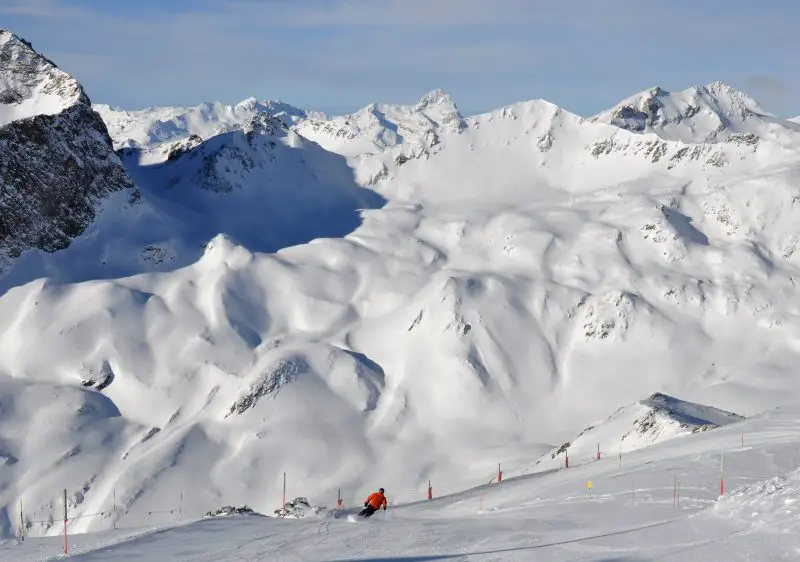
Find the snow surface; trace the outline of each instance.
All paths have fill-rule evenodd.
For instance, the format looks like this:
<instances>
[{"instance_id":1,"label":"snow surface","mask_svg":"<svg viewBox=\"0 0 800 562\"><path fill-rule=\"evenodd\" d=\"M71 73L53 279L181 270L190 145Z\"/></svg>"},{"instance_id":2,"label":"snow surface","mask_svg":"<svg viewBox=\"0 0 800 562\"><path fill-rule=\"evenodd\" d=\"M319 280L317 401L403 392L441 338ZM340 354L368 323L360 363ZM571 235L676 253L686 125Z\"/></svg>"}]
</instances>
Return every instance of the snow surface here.
<instances>
[{"instance_id":1,"label":"snow surface","mask_svg":"<svg viewBox=\"0 0 800 562\"><path fill-rule=\"evenodd\" d=\"M490 482L502 461L505 475L519 474L554 447L621 406L659 391L747 416L800 400L795 374L800 328L796 294L800 208L797 126L762 113L745 100L747 129L730 119L731 131L708 142L703 113L641 132L582 118L540 99L464 119L448 95L434 91L412 106L373 105L348 117L273 117L268 109L161 110L128 114L129 125L105 114L141 198L110 197L96 223L66 250L52 254L26 252L0 279L0 373L7 384L1 418L10 428L4 438L0 527L10 534L20 499L30 515L32 535L56 535L60 492L67 487L74 533L175 521L170 512L203 513L227 503L273 512L287 471L291 494L330 504L339 489L350 506L381 485L400 503L422 498L430 478L439 494ZM444 543L445 550L528 544L531 526L544 536L574 538L591 513L585 509L571 522L553 512L544 526L504 515L495 527L512 526L496 539L475 538L468 518L460 539ZM415 516L395 534L398 551L428 533ZM563 498L576 483L553 478L554 498ZM762 479L795 469L788 463L758 470ZM307 559L336 552L323 537ZM631 522L593 512L613 531ZM359 549L363 534L335 539ZM708 452L705 461L693 461L700 471L715 471ZM297 537L320 532L299 522ZM277 526L275 541L294 544ZM512 486L507 505L521 505ZM41 408L54 423L38 423Z\"/></svg>"},{"instance_id":2,"label":"snow surface","mask_svg":"<svg viewBox=\"0 0 800 562\"><path fill-rule=\"evenodd\" d=\"M596 459L599 452L601 458L608 455L614 457L664 441L742 421L742 416L710 407L684 401L664 394L657 393L647 398L620 409L607 419L586 428L574 439L552 450L537 461L531 469L539 471L567 466L567 459L574 464Z\"/></svg>"},{"instance_id":3,"label":"snow surface","mask_svg":"<svg viewBox=\"0 0 800 562\"><path fill-rule=\"evenodd\" d=\"M103 104L94 104L93 108L102 116L108 127L110 134L115 141L115 148L126 147L149 147L169 141L175 141L191 135L196 135L204 139L223 133L235 130L258 115L273 115L283 118L288 122L293 122L311 115L324 118L324 114L304 111L279 101L267 100L259 101L252 97L234 105L229 105L217 102L213 103L204 103L194 107L156 107L133 111L129 111Z\"/></svg>"},{"instance_id":4,"label":"snow surface","mask_svg":"<svg viewBox=\"0 0 800 562\"><path fill-rule=\"evenodd\" d=\"M793 123L778 118L768 112L753 98L720 82L714 82L705 86L695 86L680 92L670 92L657 87L624 100L615 107L594 117L592 121L609 123L635 132L655 132L662 138L687 142L716 142L727 139L734 135L750 134L763 138L769 138L778 143L790 143L796 148L796 136L785 134L787 128L798 130Z\"/></svg>"},{"instance_id":5,"label":"snow surface","mask_svg":"<svg viewBox=\"0 0 800 562\"><path fill-rule=\"evenodd\" d=\"M55 115L62 111L66 107L61 96L53 94L44 94L34 93L34 97L27 98L18 103L12 104L0 104L0 126L11 122L41 114Z\"/></svg>"},{"instance_id":6,"label":"snow surface","mask_svg":"<svg viewBox=\"0 0 800 562\"><path fill-rule=\"evenodd\" d=\"M0 29L0 55L6 71L0 73L0 126L22 119L41 114L54 115L77 103L83 94L77 82L46 59L42 59L17 37L9 31ZM26 68L29 72L21 73L15 72L19 68Z\"/></svg>"},{"instance_id":7,"label":"snow surface","mask_svg":"<svg viewBox=\"0 0 800 562\"><path fill-rule=\"evenodd\" d=\"M70 536L70 556L76 560L229 561L252 560L370 560L374 561L493 560L613 561L628 562L652 561L715 562L796 560L800 552L798 453L795 446L800 438L800 408L774 409L736 424L655 445L626 455L621 466L615 458L589 462L566 469L539 472L473 488L452 495L434 494L434 500L394 506L366 521L350 522L351 503L341 512L328 510L304 519L278 519L256 516L225 517L198 521ZM61 537L44 539L10 540L0 544L0 556L21 562L57 559L63 546ZM720 498L720 473L724 458L724 495Z\"/></svg>"}]
</instances>

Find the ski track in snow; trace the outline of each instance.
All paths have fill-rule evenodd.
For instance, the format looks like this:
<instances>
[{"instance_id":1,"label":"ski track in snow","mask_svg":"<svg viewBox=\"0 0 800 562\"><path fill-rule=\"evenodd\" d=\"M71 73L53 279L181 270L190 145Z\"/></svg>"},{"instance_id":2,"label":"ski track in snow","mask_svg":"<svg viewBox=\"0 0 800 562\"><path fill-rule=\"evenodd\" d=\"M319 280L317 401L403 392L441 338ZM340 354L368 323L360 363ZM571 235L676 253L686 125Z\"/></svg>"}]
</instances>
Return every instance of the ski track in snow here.
<instances>
[{"instance_id":1,"label":"ski track in snow","mask_svg":"<svg viewBox=\"0 0 800 562\"><path fill-rule=\"evenodd\" d=\"M797 495L800 489L796 443L800 435L798 408L781 408L730 426L654 445L625 455L621 468L613 458L566 469L530 474L422 502L400 505L355 524L347 521L347 512L326 512L303 519L278 519L255 516L222 517L127 537L119 530L73 536L70 541L73 559L110 561L139 559L187 561L326 560L567 560L603 561L678 560L683 561L792 560L800 550ZM56 559L62 546L59 537L1 543L0 554L20 561ZM726 494L719 498L720 453L725 450ZM680 484L680 502L676 507L673 494L675 476ZM590 500L585 485L591 479L595 493ZM764 479L775 470L786 476ZM747 436L747 447L741 447L740 434Z\"/></svg>"}]
</instances>

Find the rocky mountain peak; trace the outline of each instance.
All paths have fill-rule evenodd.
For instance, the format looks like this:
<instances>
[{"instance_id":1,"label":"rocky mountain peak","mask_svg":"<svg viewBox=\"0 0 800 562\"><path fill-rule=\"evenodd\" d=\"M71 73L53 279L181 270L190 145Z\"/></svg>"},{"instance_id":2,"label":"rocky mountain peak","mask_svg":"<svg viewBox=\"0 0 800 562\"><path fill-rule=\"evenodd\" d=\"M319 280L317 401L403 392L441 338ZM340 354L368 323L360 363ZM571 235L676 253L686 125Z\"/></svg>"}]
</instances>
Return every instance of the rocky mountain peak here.
<instances>
[{"instance_id":1,"label":"rocky mountain peak","mask_svg":"<svg viewBox=\"0 0 800 562\"><path fill-rule=\"evenodd\" d=\"M766 126L772 117L758 102L746 94L720 81L715 81L707 85L694 86L678 92L671 92L658 86L625 99L613 108L594 117L589 121L607 123L632 132L641 133L652 132L667 140L676 140L699 143L724 141L732 134L749 133L761 136L768 133Z\"/></svg>"},{"instance_id":2,"label":"rocky mountain peak","mask_svg":"<svg viewBox=\"0 0 800 562\"><path fill-rule=\"evenodd\" d=\"M61 70L51 61L35 51L30 43L6 30L0 30L0 67L2 71L0 78L0 126L13 120L39 114L54 114L73 104L79 103L90 105L89 99L77 81Z\"/></svg>"},{"instance_id":3,"label":"rocky mountain peak","mask_svg":"<svg viewBox=\"0 0 800 562\"><path fill-rule=\"evenodd\" d=\"M132 187L132 183L115 153L106 127L100 116L92 110L89 99L78 82L32 48L31 44L7 31L0 31L0 212L0 269L25 251L34 248L52 252L66 247L91 224L102 199L120 189Z\"/></svg>"},{"instance_id":4,"label":"rocky mountain peak","mask_svg":"<svg viewBox=\"0 0 800 562\"><path fill-rule=\"evenodd\" d=\"M423 96L417 104L415 109L420 110L426 108L436 106L446 105L455 107L455 104L450 95L440 89L434 89Z\"/></svg>"}]
</instances>

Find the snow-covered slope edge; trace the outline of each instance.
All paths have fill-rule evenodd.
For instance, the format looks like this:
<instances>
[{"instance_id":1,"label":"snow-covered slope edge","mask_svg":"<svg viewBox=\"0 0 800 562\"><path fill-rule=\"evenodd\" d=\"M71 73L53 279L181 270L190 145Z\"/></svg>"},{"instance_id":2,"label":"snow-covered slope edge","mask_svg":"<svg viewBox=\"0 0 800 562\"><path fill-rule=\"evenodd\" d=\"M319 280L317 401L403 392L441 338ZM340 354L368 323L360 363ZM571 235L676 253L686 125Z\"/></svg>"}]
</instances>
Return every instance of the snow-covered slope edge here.
<instances>
[{"instance_id":1,"label":"snow-covered slope edge","mask_svg":"<svg viewBox=\"0 0 800 562\"><path fill-rule=\"evenodd\" d=\"M65 248L91 224L102 200L110 194L133 186L115 153L105 125L99 115L92 110L89 99L77 82L35 51L31 45L8 31L0 30L0 270L31 247L51 252Z\"/></svg>"},{"instance_id":2,"label":"snow-covered slope edge","mask_svg":"<svg viewBox=\"0 0 800 562\"><path fill-rule=\"evenodd\" d=\"M701 431L705 431L745 420L743 416L708 406L685 401L662 393L655 393L646 399L621 408L604 421L587 427L575 439L556 448L536 462L536 470L544 470L565 465L567 455L573 464L584 462L598 454L615 456L620 453L626 453L661 442Z\"/></svg>"}]
</instances>

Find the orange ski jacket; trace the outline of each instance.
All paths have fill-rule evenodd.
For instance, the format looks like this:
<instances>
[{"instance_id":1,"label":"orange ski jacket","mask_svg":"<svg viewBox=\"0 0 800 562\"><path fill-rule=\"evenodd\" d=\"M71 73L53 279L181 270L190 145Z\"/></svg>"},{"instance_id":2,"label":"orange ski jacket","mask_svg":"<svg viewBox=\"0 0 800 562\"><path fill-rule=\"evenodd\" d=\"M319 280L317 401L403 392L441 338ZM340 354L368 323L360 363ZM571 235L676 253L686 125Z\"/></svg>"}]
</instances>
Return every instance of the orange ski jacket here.
<instances>
[{"instance_id":1,"label":"orange ski jacket","mask_svg":"<svg viewBox=\"0 0 800 562\"><path fill-rule=\"evenodd\" d=\"M384 494L380 492L376 492L369 495L365 503L372 506L376 511L382 507L386 511L387 502L386 498Z\"/></svg>"}]
</instances>

